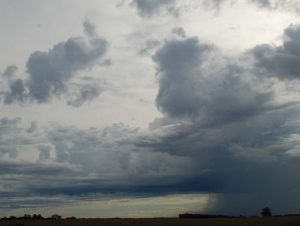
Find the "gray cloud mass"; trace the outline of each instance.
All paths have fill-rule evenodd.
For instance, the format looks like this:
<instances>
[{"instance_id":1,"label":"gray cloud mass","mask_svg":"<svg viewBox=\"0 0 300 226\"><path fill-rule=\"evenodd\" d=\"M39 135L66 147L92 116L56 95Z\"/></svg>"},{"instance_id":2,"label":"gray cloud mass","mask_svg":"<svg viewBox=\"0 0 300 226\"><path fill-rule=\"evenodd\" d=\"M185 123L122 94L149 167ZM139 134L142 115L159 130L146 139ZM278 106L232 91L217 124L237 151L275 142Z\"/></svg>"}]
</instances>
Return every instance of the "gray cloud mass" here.
<instances>
[{"instance_id":1,"label":"gray cloud mass","mask_svg":"<svg viewBox=\"0 0 300 226\"><path fill-rule=\"evenodd\" d=\"M174 10L174 5L175 7L176 0L133 0L131 4L135 6L136 6L137 9L139 14L144 17L148 17L154 15L162 9L164 8L171 12Z\"/></svg>"},{"instance_id":2,"label":"gray cloud mass","mask_svg":"<svg viewBox=\"0 0 300 226\"><path fill-rule=\"evenodd\" d=\"M180 9L176 7L176 2L181 3L180 1L174 0L133 0L130 4L136 7L139 15L145 18L147 18L158 14L164 9L171 14L180 15ZM300 10L300 2L293 0L247 0L247 2L255 5L259 8L269 10L281 10L296 13L294 14L299 14ZM234 0L200 0L195 2L199 3L203 7L214 10L220 10L222 5L227 4L235 4L240 1Z\"/></svg>"},{"instance_id":3,"label":"gray cloud mass","mask_svg":"<svg viewBox=\"0 0 300 226\"><path fill-rule=\"evenodd\" d=\"M26 92L24 83L22 79L17 79L15 80L10 82L10 87L9 85L10 91L11 92L6 93L4 102L7 104L10 104L16 101L23 103L26 98Z\"/></svg>"},{"instance_id":4,"label":"gray cloud mass","mask_svg":"<svg viewBox=\"0 0 300 226\"><path fill-rule=\"evenodd\" d=\"M0 197L0 208L6 208L4 203L10 202L12 208L20 208L24 203L19 201L21 197L31 198L33 207L39 206L38 198L42 196L45 200L50 199L48 205L52 205L51 200L58 196L70 196L65 202L72 200L91 198L106 194L115 195L125 194L125 197L132 196L147 196L151 194L159 194L162 187L168 193L168 187L179 183L181 178L186 178L189 174L185 172L194 170L193 161L187 157L175 156L167 153L142 150L135 146L133 141L137 138L138 129L127 126L121 123L102 129L92 128L85 130L74 127L65 127L58 125L54 125L34 133L28 133L21 125L21 119L14 119L2 118L0 122L0 152L1 160L0 164L1 174L0 192L6 195ZM19 159L28 151L27 156L31 156L30 160L23 161ZM186 169L184 174L181 170Z\"/></svg>"},{"instance_id":5,"label":"gray cloud mass","mask_svg":"<svg viewBox=\"0 0 300 226\"><path fill-rule=\"evenodd\" d=\"M179 36L180 37L185 38L186 36L185 30L181 27L176 27L172 29L172 33L173 33Z\"/></svg>"},{"instance_id":6,"label":"gray cloud mass","mask_svg":"<svg viewBox=\"0 0 300 226\"><path fill-rule=\"evenodd\" d=\"M212 62L218 52L212 45L202 44L195 38L189 38L182 41L170 41L154 55L153 59L158 63L160 74L160 89L156 101L157 105L161 111L172 117L183 117L187 116L194 119L201 120L205 123L222 124L232 120L237 120L257 114L270 108L269 104L272 99L272 94L269 92L260 91L254 88L244 80L241 70L238 66L226 65L219 68L215 66L219 62ZM210 60L211 65L207 65Z\"/></svg>"},{"instance_id":7,"label":"gray cloud mass","mask_svg":"<svg viewBox=\"0 0 300 226\"><path fill-rule=\"evenodd\" d=\"M84 24L84 31L86 36L71 37L66 41L57 44L47 51L36 51L30 55L26 65L27 68L28 78L24 79L19 78L13 81L10 81L9 90L5 95L5 103L10 104L14 102L25 103L33 100L39 103L44 103L48 102L54 97L68 96L69 92L70 92L69 87L72 81L80 71L92 68L96 64L101 64L101 60L107 51L108 43L105 39L98 36L92 23L86 21ZM100 93L94 84L85 84L84 87L78 86L72 86L79 88L75 92L79 93L77 99L73 101L67 101L73 106L81 106L85 101L89 101L100 95ZM16 69L12 66L7 68L4 74L12 74ZM94 88L90 91L86 91L88 86Z\"/></svg>"},{"instance_id":8,"label":"gray cloud mass","mask_svg":"<svg viewBox=\"0 0 300 226\"><path fill-rule=\"evenodd\" d=\"M7 66L2 75L6 77L10 77L14 76L18 69L19 68L15 65L9 65L11 66Z\"/></svg>"},{"instance_id":9,"label":"gray cloud mass","mask_svg":"<svg viewBox=\"0 0 300 226\"><path fill-rule=\"evenodd\" d=\"M265 69L261 72L270 76L274 76L280 79L299 79L300 75L300 68L299 64L300 56L300 29L299 25L290 25L284 32L284 40L282 46L275 46L267 44L259 45L252 50L251 51L255 58L259 69Z\"/></svg>"},{"instance_id":10,"label":"gray cloud mass","mask_svg":"<svg viewBox=\"0 0 300 226\"><path fill-rule=\"evenodd\" d=\"M267 52L261 57L257 53L260 46L251 50L259 62L252 65L251 60L245 64L244 60L251 58L241 57L242 61L231 59L224 59L221 52L214 46L199 42L198 38L187 38L183 40L174 40L166 41L153 57L158 67L159 91L156 101L157 106L164 114L164 118L156 120L154 129L158 130L160 121L162 127L170 128L162 135L145 137L137 141L137 146L182 156L188 156L197 161L198 172L206 173L193 175L196 180L191 183L185 182L185 186L203 192L211 192L221 194L215 207L215 211L235 215L237 210L247 214L256 214L261 206L269 205L276 213L299 210L298 206L299 200L297 194L300 184L296 181L299 159L291 156L289 151L297 149L297 137L299 133L298 123L299 107L297 103L275 104L275 89L268 80L261 80L261 69L265 67L270 75L277 76L283 72L287 75L286 79L293 79L296 75L297 67L293 60L297 55L297 29L293 26L284 30L287 37L282 47L270 47L272 55ZM277 55L287 59L283 62L277 59Z\"/></svg>"},{"instance_id":11,"label":"gray cloud mass","mask_svg":"<svg viewBox=\"0 0 300 226\"><path fill-rule=\"evenodd\" d=\"M27 68L29 75L28 85L29 89L29 93L31 97L39 102L46 102L50 99L52 95L59 95L65 92L66 88L66 83L74 76L77 71L91 67L95 62L97 60L105 54L107 47L107 41L101 38L94 38L88 37L88 39L81 37L69 38L66 42L59 43L47 52L42 52L38 51L33 53L29 58L27 64ZM85 29L91 30L90 27Z\"/></svg>"}]
</instances>

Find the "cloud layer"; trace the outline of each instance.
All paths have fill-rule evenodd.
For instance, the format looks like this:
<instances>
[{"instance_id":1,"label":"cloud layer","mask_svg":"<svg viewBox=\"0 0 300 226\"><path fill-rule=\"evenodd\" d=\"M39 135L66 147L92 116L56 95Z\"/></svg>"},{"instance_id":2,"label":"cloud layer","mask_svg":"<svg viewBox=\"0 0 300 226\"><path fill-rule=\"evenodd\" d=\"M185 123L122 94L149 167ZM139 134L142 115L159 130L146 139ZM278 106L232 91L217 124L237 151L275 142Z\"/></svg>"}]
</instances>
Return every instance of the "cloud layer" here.
<instances>
[{"instance_id":1,"label":"cloud layer","mask_svg":"<svg viewBox=\"0 0 300 226\"><path fill-rule=\"evenodd\" d=\"M194 37L190 38L178 37L165 41L152 57L153 61L157 64L159 87L156 103L163 116L152 123L151 130L145 133L121 123L102 129L93 128L85 129L55 125L41 129L34 121L26 128L21 126L21 119L3 118L0 122L1 170L2 174L1 191L16 209L21 204L13 199L30 191L31 197L30 202L36 201L36 205L43 205L37 200L41 195L50 199L57 196L94 198L109 194L125 196L149 196L178 193L210 193L218 196L211 211L230 214L236 214L237 209L242 214L256 214L261 206L270 205L275 213L297 211L299 200L297 195L300 185L295 179L299 168L299 105L294 102L277 102L278 85L286 85L289 79L293 82L297 76L290 76L289 71L281 67L280 72L286 72L287 76L283 82L274 83L273 79L278 77L276 73L258 63L261 59L257 54L258 45L237 58L226 58L220 49L214 45L204 43ZM273 47L275 52L284 50L288 53L289 45L294 45L293 40L297 40L297 27L291 26L284 32L289 38L283 43L283 47ZM84 95L88 98L93 89L89 87ZM264 55L264 59L274 60L274 55ZM26 156L32 156L25 161Z\"/></svg>"},{"instance_id":2,"label":"cloud layer","mask_svg":"<svg viewBox=\"0 0 300 226\"><path fill-rule=\"evenodd\" d=\"M81 130L75 127L65 127L57 125L42 129L36 129L39 127L34 123L27 129L21 126L22 120L4 118L0 120L1 180L0 193L5 195L0 198L2 208L20 208L30 204L24 201L20 203L18 199L26 195L32 206L51 205L51 202L47 204L47 200L51 200L58 196L74 196L61 200L59 204L73 200L82 199L94 199L104 195L115 196L145 196L161 194L161 192L169 193L171 186L180 182L179 177L184 178L188 175L181 170L189 171L193 170L192 160L187 157L182 157L160 152L150 152L139 148L134 145L138 130L122 124L115 124L102 130L94 128L86 130ZM43 203L37 201L43 196ZM10 206L5 205L9 200ZM31 129L34 125L35 129Z\"/></svg>"},{"instance_id":3,"label":"cloud layer","mask_svg":"<svg viewBox=\"0 0 300 226\"><path fill-rule=\"evenodd\" d=\"M130 4L136 7L140 16L147 18L165 11L172 15L179 16L181 11L179 6L177 8L178 3L183 3L176 0L133 0ZM278 10L292 12L298 15L300 10L300 5L297 1L291 0L249 0L246 2L252 4L262 9L273 10ZM213 9L220 10L224 4L238 4L240 1L232 0L200 0L194 2L209 9Z\"/></svg>"},{"instance_id":4,"label":"cloud layer","mask_svg":"<svg viewBox=\"0 0 300 226\"><path fill-rule=\"evenodd\" d=\"M0 93L4 108L0 120L0 209L29 208L60 205L86 200L117 197L149 197L174 194L202 194L215 197L207 210L215 213L236 214L257 214L262 207L269 205L274 213L299 212L299 194L300 184L297 180L299 169L299 112L299 78L300 30L299 25L290 25L283 31L281 43L275 45L271 43L260 44L238 53L205 41L210 39L187 35L194 29L187 26L186 17L180 18L181 12L189 13L182 1L170 0L159 1L131 0L126 2L135 8L140 18L134 12L122 22L131 24L118 29L100 20L108 29L106 34L119 36L107 40L99 36L94 25L88 21L84 22L83 35L58 43L46 51L34 51L27 59L25 73L13 64L5 68L1 74ZM58 111L53 100L62 99L67 105L78 107L93 100L101 94L106 81L113 83L114 88L103 95L103 103L79 109L61 107ZM268 10L287 9L293 1L250 1L246 1ZM203 1L197 1L198 7L222 10L222 4L241 4L236 1ZM116 63L101 82L96 75L102 76L100 66L109 66L111 62L106 55L110 48ZM138 128L140 122L134 117L140 113L153 120L147 128ZM51 122L48 113L58 114L59 122ZM242 26L233 27L223 23L235 35ZM99 124L114 120L113 125L97 128ZM203 21L214 21L210 14L202 17ZM46 115L38 104L47 104ZM71 126L69 118L73 117L78 124ZM164 17L164 13L170 13L179 17ZM9 113L23 117L3 117ZM143 113L137 111L137 103L143 109ZM128 122L117 122L123 120L123 113ZM154 120L154 107L158 116Z\"/></svg>"}]
</instances>

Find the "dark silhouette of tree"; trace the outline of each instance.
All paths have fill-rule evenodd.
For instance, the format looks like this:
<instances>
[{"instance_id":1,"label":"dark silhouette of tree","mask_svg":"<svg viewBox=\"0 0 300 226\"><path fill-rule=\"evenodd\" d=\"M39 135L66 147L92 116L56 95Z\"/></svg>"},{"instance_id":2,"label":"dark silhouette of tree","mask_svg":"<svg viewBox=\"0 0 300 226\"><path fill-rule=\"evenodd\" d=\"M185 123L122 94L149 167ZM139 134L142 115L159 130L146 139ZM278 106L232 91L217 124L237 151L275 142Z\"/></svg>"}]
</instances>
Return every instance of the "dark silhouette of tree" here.
<instances>
[{"instance_id":1,"label":"dark silhouette of tree","mask_svg":"<svg viewBox=\"0 0 300 226\"><path fill-rule=\"evenodd\" d=\"M68 220L76 220L76 217L74 216L70 217L65 218Z\"/></svg>"},{"instance_id":2,"label":"dark silhouette of tree","mask_svg":"<svg viewBox=\"0 0 300 226\"><path fill-rule=\"evenodd\" d=\"M61 216L57 214L53 214L51 217L51 219L54 219L59 220L63 218Z\"/></svg>"},{"instance_id":3,"label":"dark silhouette of tree","mask_svg":"<svg viewBox=\"0 0 300 226\"><path fill-rule=\"evenodd\" d=\"M27 214L26 213L23 217L23 219L31 219L31 215Z\"/></svg>"},{"instance_id":4,"label":"dark silhouette of tree","mask_svg":"<svg viewBox=\"0 0 300 226\"><path fill-rule=\"evenodd\" d=\"M262 217L268 217L272 216L272 215L271 211L269 207L266 207L262 209L261 214Z\"/></svg>"},{"instance_id":5,"label":"dark silhouette of tree","mask_svg":"<svg viewBox=\"0 0 300 226\"><path fill-rule=\"evenodd\" d=\"M40 214L35 214L31 217L34 219L44 219L42 215Z\"/></svg>"}]
</instances>

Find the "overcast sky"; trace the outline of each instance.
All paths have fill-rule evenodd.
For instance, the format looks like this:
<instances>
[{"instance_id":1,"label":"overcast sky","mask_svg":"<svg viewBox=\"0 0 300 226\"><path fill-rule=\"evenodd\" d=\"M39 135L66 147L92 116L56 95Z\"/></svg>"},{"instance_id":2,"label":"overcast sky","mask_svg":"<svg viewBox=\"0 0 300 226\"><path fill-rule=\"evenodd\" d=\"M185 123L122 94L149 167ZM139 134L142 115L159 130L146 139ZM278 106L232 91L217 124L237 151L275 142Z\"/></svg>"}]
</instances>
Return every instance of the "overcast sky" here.
<instances>
[{"instance_id":1,"label":"overcast sky","mask_svg":"<svg viewBox=\"0 0 300 226\"><path fill-rule=\"evenodd\" d=\"M57 212L65 216L92 217L138 217L173 216L185 212L236 214L259 214L262 207L269 206L275 214L300 213L300 180L300 102L300 2L295 0L87 0L42 1L38 0L0 0L0 106L0 216L19 215L26 213L41 213L47 216Z\"/></svg>"}]
</instances>

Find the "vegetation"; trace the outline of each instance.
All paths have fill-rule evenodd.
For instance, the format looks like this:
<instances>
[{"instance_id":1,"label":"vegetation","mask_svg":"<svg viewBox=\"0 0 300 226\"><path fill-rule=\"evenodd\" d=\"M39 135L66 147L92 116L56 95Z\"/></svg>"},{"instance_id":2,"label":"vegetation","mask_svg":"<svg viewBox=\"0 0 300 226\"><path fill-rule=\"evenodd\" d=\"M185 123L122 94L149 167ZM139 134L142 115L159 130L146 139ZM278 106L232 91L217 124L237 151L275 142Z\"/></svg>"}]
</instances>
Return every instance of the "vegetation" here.
<instances>
[{"instance_id":1,"label":"vegetation","mask_svg":"<svg viewBox=\"0 0 300 226\"><path fill-rule=\"evenodd\" d=\"M36 219L24 220L19 219L11 220L4 220L0 221L0 226L61 226L59 225L66 226L300 226L300 216L296 217L246 217L224 218L191 219L170 218L150 219L83 219L78 219L74 220L70 219L69 220L65 219L58 220L50 219L44 219L40 220Z\"/></svg>"},{"instance_id":2,"label":"vegetation","mask_svg":"<svg viewBox=\"0 0 300 226\"><path fill-rule=\"evenodd\" d=\"M262 217L271 217L272 215L271 211L269 207L266 207L262 209L261 214Z\"/></svg>"},{"instance_id":3,"label":"vegetation","mask_svg":"<svg viewBox=\"0 0 300 226\"><path fill-rule=\"evenodd\" d=\"M119 226L117 225L126 226L167 226L242 226L240 225L251 226L300 226L300 215L298 214L279 216L272 216L270 208L266 207L261 210L261 217L256 216L252 217L247 217L243 216L235 217L223 215L192 214L180 214L178 218L155 218L149 219L124 219L120 218L106 219L78 219L74 217L62 218L62 216L55 214L48 218L44 217L40 214L32 214L34 215L26 214L21 217L12 216L0 219L0 226L54 226L58 225L71 226Z\"/></svg>"}]
</instances>

